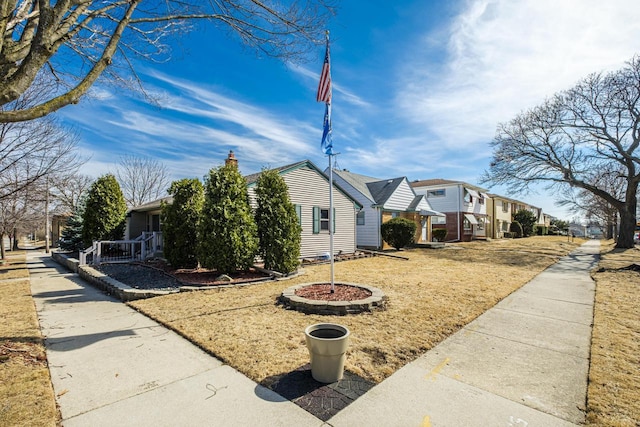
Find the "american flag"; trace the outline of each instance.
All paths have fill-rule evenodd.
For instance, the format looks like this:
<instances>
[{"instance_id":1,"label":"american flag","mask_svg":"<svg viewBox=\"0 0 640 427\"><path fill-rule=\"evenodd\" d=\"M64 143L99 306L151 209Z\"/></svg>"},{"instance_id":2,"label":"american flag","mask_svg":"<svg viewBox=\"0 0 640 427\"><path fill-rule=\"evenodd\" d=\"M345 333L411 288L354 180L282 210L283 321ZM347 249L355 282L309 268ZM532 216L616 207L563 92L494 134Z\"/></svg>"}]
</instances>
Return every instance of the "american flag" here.
<instances>
[{"instance_id":1,"label":"american flag","mask_svg":"<svg viewBox=\"0 0 640 427\"><path fill-rule=\"evenodd\" d=\"M325 57L321 73L320 78L319 84L317 92L317 102L321 102L330 103L332 94L331 85L330 62L329 40L327 36Z\"/></svg>"}]
</instances>

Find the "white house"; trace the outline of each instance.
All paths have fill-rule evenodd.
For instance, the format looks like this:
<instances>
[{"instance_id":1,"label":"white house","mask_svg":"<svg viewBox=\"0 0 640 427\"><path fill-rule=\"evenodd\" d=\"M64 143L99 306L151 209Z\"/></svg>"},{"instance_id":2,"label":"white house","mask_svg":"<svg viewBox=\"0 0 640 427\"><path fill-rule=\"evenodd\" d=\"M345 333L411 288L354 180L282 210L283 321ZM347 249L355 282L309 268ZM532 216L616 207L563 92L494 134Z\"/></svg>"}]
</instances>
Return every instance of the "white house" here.
<instances>
[{"instance_id":1,"label":"white house","mask_svg":"<svg viewBox=\"0 0 640 427\"><path fill-rule=\"evenodd\" d=\"M307 258L316 257L328 252L330 248L329 221L329 178L309 160L304 160L297 163L275 168L283 178L289 190L290 201L295 205L302 228L301 241L301 258ZM333 199L333 210L334 254L343 253L354 253L356 249L356 213L361 210L362 205L334 182ZM246 177L251 202L255 207L255 186L260 172Z\"/></svg>"},{"instance_id":2,"label":"white house","mask_svg":"<svg viewBox=\"0 0 640 427\"><path fill-rule=\"evenodd\" d=\"M486 228L491 226L491 218L487 211L487 202L489 198L487 190L461 181L454 181L442 179L429 179L410 182L416 194L426 196L428 202L434 210L444 213L445 217L434 218L433 228L447 228L446 241L469 241L475 239L485 239L490 236Z\"/></svg>"},{"instance_id":3,"label":"white house","mask_svg":"<svg viewBox=\"0 0 640 427\"><path fill-rule=\"evenodd\" d=\"M426 243L431 241L431 218L442 214L433 210L425 196L416 194L405 176L391 179L380 179L357 174L344 170L333 170L333 177L335 182L363 206L357 215L357 246L363 248L380 249L384 247L380 231L381 224L394 217L400 216L415 222L417 226L415 241L419 243ZM325 174L330 173L326 169Z\"/></svg>"},{"instance_id":4,"label":"white house","mask_svg":"<svg viewBox=\"0 0 640 427\"><path fill-rule=\"evenodd\" d=\"M302 228L301 241L301 258L312 258L326 253L330 250L329 221L329 178L308 159L292 164L275 168L283 178L288 187L290 200L295 205ZM333 201L334 213L333 217L334 245L334 253L354 253L356 249L356 214L363 207L334 182ZM173 197L167 197L133 208L128 213L126 235L126 239L135 239L143 233L158 234L162 246L161 234L162 226L160 219L161 203L172 203ZM255 209L255 186L260 173L245 176L252 205ZM237 160L231 152L225 162L237 164Z\"/></svg>"}]
</instances>

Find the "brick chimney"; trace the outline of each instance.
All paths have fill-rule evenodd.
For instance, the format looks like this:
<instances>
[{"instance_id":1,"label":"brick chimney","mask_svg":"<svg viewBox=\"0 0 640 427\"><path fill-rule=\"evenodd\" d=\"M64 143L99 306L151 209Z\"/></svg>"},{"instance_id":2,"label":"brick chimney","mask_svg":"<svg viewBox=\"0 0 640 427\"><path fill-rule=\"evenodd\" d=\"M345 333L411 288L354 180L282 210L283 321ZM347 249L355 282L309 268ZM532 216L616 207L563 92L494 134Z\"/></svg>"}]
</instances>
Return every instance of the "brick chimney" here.
<instances>
[{"instance_id":1,"label":"brick chimney","mask_svg":"<svg viewBox=\"0 0 640 427\"><path fill-rule=\"evenodd\" d=\"M238 161L235 157L234 153L231 149L226 160L225 161L225 166L227 165L231 165L237 168L238 162Z\"/></svg>"}]
</instances>

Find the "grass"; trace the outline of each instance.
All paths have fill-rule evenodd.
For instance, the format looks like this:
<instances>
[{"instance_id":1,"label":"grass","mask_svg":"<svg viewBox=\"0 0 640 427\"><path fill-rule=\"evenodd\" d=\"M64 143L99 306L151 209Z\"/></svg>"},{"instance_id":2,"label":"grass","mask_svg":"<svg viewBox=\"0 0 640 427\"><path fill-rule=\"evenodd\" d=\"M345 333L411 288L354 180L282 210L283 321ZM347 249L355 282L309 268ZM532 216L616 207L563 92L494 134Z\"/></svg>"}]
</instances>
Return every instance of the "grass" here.
<instances>
[{"instance_id":1,"label":"grass","mask_svg":"<svg viewBox=\"0 0 640 427\"><path fill-rule=\"evenodd\" d=\"M613 249L613 243L603 246L603 255L597 272L593 273L593 277L597 284L596 291L588 392L587 423L594 426L637 426L640 421L640 316L637 311L640 306L640 271L624 269L633 264L640 264L640 250L636 248L623 250Z\"/></svg>"},{"instance_id":2,"label":"grass","mask_svg":"<svg viewBox=\"0 0 640 427\"><path fill-rule=\"evenodd\" d=\"M245 287L176 294L130 303L137 309L186 336L203 348L254 380L268 386L281 376L308 363L308 352L305 346L303 331L306 326L320 322L335 322L347 326L352 332L346 369L376 383L381 381L464 326L579 245L582 241L568 242L566 237L533 237L525 239L463 243L445 250L413 249L400 252L408 261L385 256L335 263L335 281L368 284L382 289L389 298L387 310L352 316L330 316L308 315L284 309L275 303L284 288L299 283L329 280L329 265L306 267L304 275L291 280L267 283Z\"/></svg>"},{"instance_id":3,"label":"grass","mask_svg":"<svg viewBox=\"0 0 640 427\"><path fill-rule=\"evenodd\" d=\"M6 262L0 266L0 317L2 321L0 325L0 426L55 426L59 418L53 393L43 342L31 293L25 261L25 252L8 254Z\"/></svg>"}]
</instances>

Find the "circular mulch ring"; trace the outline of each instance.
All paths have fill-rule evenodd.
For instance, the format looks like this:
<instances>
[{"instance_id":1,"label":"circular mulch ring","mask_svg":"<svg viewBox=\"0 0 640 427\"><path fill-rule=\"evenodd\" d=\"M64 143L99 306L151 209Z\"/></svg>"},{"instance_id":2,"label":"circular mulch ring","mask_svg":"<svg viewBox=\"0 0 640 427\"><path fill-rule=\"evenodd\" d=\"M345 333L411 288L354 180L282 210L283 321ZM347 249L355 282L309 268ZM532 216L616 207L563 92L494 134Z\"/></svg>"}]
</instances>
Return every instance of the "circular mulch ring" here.
<instances>
[{"instance_id":1,"label":"circular mulch ring","mask_svg":"<svg viewBox=\"0 0 640 427\"><path fill-rule=\"evenodd\" d=\"M335 301L350 301L361 300L370 297L373 293L369 290L358 286L354 286L339 284L334 284L334 293L331 292L331 283L316 283L296 290L295 295L312 300Z\"/></svg>"},{"instance_id":2,"label":"circular mulch ring","mask_svg":"<svg viewBox=\"0 0 640 427\"><path fill-rule=\"evenodd\" d=\"M278 300L287 308L310 314L317 314L338 315L355 314L384 308L387 298L381 290L370 286L347 283L334 283L335 293L330 293L330 283L307 283L290 287L284 290Z\"/></svg>"}]
</instances>

